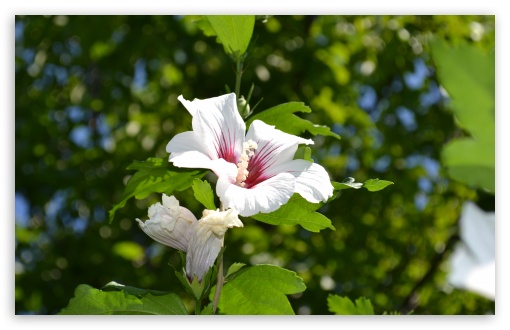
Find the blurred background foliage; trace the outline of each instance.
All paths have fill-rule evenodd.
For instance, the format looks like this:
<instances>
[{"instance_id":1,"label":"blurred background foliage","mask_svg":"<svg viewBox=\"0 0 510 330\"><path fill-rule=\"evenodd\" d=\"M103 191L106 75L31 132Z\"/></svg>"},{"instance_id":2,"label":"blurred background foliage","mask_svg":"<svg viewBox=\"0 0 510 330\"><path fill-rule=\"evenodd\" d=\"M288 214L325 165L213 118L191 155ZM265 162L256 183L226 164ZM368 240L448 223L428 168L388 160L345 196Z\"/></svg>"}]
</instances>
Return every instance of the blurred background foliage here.
<instances>
[{"instance_id":1,"label":"blurred background foliage","mask_svg":"<svg viewBox=\"0 0 510 330\"><path fill-rule=\"evenodd\" d=\"M246 96L253 82L252 105L264 98L254 113L288 101L302 101L314 110L305 117L315 123L331 127L342 139L314 136L313 157L326 168L335 182L353 176L359 183L373 177L396 182L381 192L349 189L321 210L337 229L311 233L298 226L270 226L248 218L243 229L229 229L226 239L225 265L240 261L247 264L271 263L296 271L304 280L308 290L289 299L297 314L328 314L327 295L333 293L355 299L361 296L371 299L376 313L395 310L417 314L493 314L495 303L470 292L454 289L446 283L447 260L458 237L457 223L463 201L474 200L485 210L494 210L494 196L449 179L440 157L442 148L449 140L469 134L456 126L447 95L438 82L428 43L432 37L443 38L451 45L467 42L488 53L495 48L495 16L273 16L257 18L240 91ZM66 305L80 282L99 288L113 280L129 286L177 292L191 307L192 302L179 286L172 267L181 268L179 254L151 240L136 225L135 218L147 218L147 207L162 197L156 194L145 200L130 200L109 225L106 212L118 201L131 172L125 169L133 160L167 156L165 146L175 134L191 129L191 117L176 98L182 93L186 99L215 97L234 87L234 65L214 38L203 36L193 16L17 16L15 20L15 278L15 309L17 314L54 314ZM176 194L182 205L199 215L202 209L190 190Z\"/></svg>"}]
</instances>

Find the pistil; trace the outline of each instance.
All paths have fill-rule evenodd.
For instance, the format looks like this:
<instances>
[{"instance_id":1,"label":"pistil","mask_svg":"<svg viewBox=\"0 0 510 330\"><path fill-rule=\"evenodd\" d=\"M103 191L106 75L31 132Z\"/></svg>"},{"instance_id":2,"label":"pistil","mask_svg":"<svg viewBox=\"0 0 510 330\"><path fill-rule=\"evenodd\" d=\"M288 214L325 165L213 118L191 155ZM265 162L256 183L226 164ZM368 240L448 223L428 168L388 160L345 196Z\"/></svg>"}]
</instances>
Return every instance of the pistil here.
<instances>
[{"instance_id":1,"label":"pistil","mask_svg":"<svg viewBox=\"0 0 510 330\"><path fill-rule=\"evenodd\" d=\"M239 161L237 165L238 169L238 173L236 179L236 184L241 187L245 187L245 182L249 174L248 167L249 160L254 154L254 152L257 148L257 143L250 139L243 143L243 150L240 156Z\"/></svg>"}]
</instances>

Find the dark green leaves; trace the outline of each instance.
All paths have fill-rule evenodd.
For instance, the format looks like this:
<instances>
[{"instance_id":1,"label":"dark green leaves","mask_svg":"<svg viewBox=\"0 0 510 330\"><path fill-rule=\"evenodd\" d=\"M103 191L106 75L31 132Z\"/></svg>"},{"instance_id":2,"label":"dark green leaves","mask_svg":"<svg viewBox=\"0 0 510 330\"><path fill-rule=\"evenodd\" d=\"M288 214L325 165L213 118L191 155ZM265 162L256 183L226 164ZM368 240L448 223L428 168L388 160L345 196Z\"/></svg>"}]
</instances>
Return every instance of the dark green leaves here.
<instances>
[{"instance_id":1,"label":"dark green leaves","mask_svg":"<svg viewBox=\"0 0 510 330\"><path fill-rule=\"evenodd\" d=\"M331 131L328 127L324 126L316 125L309 121L296 116L294 113L299 112L310 113L312 109L301 102L291 102L282 104L276 106L259 113L250 118L247 122L247 127L255 120L260 120L270 125L274 125L278 129L290 134L299 135L304 132L307 131L314 135L321 134L319 135L330 136L340 139L340 136Z\"/></svg>"},{"instance_id":2,"label":"dark green leaves","mask_svg":"<svg viewBox=\"0 0 510 330\"><path fill-rule=\"evenodd\" d=\"M359 189L363 187L372 192L378 191L383 189L388 186L393 184L393 182L385 180L374 179L370 179L363 183L357 183L354 178L350 177L346 179L341 183L337 182L332 182L333 187L337 190L347 189L350 188Z\"/></svg>"},{"instance_id":3,"label":"dark green leaves","mask_svg":"<svg viewBox=\"0 0 510 330\"><path fill-rule=\"evenodd\" d=\"M310 203L298 194L294 194L287 203L283 205L277 210L271 213L259 213L251 217L259 221L274 225L299 225L308 230L314 232L318 232L321 230L326 228L335 229L328 218L322 214L315 211L324 205L321 203Z\"/></svg>"},{"instance_id":4,"label":"dark green leaves","mask_svg":"<svg viewBox=\"0 0 510 330\"><path fill-rule=\"evenodd\" d=\"M256 265L243 268L234 274L233 278L225 283L223 287L218 306L220 313L232 315L293 315L294 311L285 295L303 292L306 288L301 278L296 275L296 273L273 265ZM210 300L214 295L213 289L210 294Z\"/></svg>"},{"instance_id":5,"label":"dark green leaves","mask_svg":"<svg viewBox=\"0 0 510 330\"><path fill-rule=\"evenodd\" d=\"M198 179L194 179L193 181L192 190L193 188L195 198L201 203L209 210L217 210L214 201L214 195L209 182Z\"/></svg>"},{"instance_id":6,"label":"dark green leaves","mask_svg":"<svg viewBox=\"0 0 510 330\"><path fill-rule=\"evenodd\" d=\"M356 299L354 303L347 297L343 297L336 295L328 295L328 310L338 315L374 315L374 311L370 300L363 297Z\"/></svg>"},{"instance_id":7,"label":"dark green leaves","mask_svg":"<svg viewBox=\"0 0 510 330\"><path fill-rule=\"evenodd\" d=\"M137 171L129 180L119 203L115 204L109 212L110 222L112 222L116 211L121 208L126 204L127 200L133 197L137 199L143 199L147 197L152 193L165 193L169 195L176 191L181 191L190 187L193 183L193 179L202 177L206 172L202 170L196 170L190 171L182 170L172 166L166 158L149 158L145 161L135 161L126 168L129 170L135 170Z\"/></svg>"},{"instance_id":8,"label":"dark green leaves","mask_svg":"<svg viewBox=\"0 0 510 330\"><path fill-rule=\"evenodd\" d=\"M479 188L484 188L493 193L495 192L495 59L494 52L486 54L473 45L462 44L455 48L448 47L444 41L434 40L431 44L432 52L440 81L452 99L452 109L461 126L472 134L473 138L465 138L454 140L445 146L442 152L442 160L447 169L450 176L454 179Z\"/></svg>"},{"instance_id":9,"label":"dark green leaves","mask_svg":"<svg viewBox=\"0 0 510 330\"><path fill-rule=\"evenodd\" d=\"M209 15L204 17L198 24L206 36L217 36L217 41L223 45L226 53L232 55L237 58L241 57L247 50L253 32L255 20L255 16L229 15L224 16L218 15Z\"/></svg>"},{"instance_id":10,"label":"dark green leaves","mask_svg":"<svg viewBox=\"0 0 510 330\"><path fill-rule=\"evenodd\" d=\"M110 283L101 290L96 289L84 284L79 285L75 291L75 296L69 302L68 306L60 311L59 315L131 315L135 314L140 315L187 315L188 313L183 303L177 295L167 292L148 290L125 286L113 282Z\"/></svg>"}]
</instances>

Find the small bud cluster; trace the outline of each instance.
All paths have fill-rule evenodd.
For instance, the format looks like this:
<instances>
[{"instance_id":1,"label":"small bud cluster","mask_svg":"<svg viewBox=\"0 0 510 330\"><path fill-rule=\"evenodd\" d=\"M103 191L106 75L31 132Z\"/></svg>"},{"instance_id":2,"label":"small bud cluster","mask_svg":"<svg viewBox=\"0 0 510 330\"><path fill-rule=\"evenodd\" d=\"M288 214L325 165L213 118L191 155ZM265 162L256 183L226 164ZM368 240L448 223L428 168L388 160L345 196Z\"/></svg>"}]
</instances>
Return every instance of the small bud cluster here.
<instances>
[{"instance_id":1,"label":"small bud cluster","mask_svg":"<svg viewBox=\"0 0 510 330\"><path fill-rule=\"evenodd\" d=\"M248 162L250 158L254 155L254 152L257 148L257 143L250 139L243 143L243 150L240 156L240 159L237 165L238 169L238 173L236 179L236 184L241 187L245 187L245 182L249 174L248 167Z\"/></svg>"}]
</instances>

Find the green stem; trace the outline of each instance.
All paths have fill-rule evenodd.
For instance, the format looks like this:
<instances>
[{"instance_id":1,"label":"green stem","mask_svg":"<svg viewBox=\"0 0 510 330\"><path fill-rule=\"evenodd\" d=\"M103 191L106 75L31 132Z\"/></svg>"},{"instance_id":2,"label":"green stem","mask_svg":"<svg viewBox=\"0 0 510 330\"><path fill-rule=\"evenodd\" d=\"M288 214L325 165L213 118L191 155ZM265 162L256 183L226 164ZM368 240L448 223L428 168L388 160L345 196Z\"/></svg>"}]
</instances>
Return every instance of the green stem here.
<instances>
[{"instance_id":1,"label":"green stem","mask_svg":"<svg viewBox=\"0 0 510 330\"><path fill-rule=\"evenodd\" d=\"M201 313L201 300L197 299L195 301L195 315L200 315Z\"/></svg>"},{"instance_id":2,"label":"green stem","mask_svg":"<svg viewBox=\"0 0 510 330\"><path fill-rule=\"evenodd\" d=\"M236 63L236 75L235 90L236 98L239 99L240 97L240 91L241 79L243 71L242 72L243 67L243 63L240 57L238 57Z\"/></svg>"}]
</instances>

